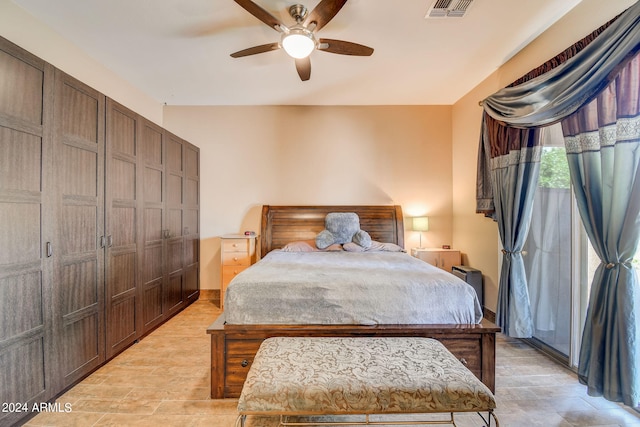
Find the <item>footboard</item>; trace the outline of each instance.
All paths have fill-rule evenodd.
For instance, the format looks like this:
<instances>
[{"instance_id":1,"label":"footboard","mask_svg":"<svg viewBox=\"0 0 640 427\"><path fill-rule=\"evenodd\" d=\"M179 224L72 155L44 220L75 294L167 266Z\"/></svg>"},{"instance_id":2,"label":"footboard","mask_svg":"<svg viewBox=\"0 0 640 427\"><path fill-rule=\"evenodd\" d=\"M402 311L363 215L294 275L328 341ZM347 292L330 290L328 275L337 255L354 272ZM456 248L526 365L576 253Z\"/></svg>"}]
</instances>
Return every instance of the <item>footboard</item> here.
<instances>
[{"instance_id":1,"label":"footboard","mask_svg":"<svg viewBox=\"0 0 640 427\"><path fill-rule=\"evenodd\" d=\"M225 325L223 313L206 331L211 335L211 397L215 399L235 397L239 397L244 382L254 357L262 341L267 338L280 336L285 337L424 337L437 339L481 380L491 391L495 393L495 334L500 330L495 324L485 321L477 325L378 325L374 326L352 325Z\"/></svg>"}]
</instances>

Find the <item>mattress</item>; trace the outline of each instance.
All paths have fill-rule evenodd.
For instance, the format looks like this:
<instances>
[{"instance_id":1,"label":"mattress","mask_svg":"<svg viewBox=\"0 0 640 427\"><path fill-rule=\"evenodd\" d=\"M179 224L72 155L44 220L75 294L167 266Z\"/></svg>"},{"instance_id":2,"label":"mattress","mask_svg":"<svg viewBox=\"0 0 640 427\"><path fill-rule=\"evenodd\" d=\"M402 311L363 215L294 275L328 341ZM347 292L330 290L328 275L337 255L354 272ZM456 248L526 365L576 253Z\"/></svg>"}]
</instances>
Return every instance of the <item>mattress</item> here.
<instances>
[{"instance_id":1,"label":"mattress","mask_svg":"<svg viewBox=\"0 0 640 427\"><path fill-rule=\"evenodd\" d=\"M377 325L382 324L478 324L482 318L481 308L473 288L462 280L451 274L402 252L287 252L276 250L270 252L261 260L235 277L228 285L224 303L227 324Z\"/></svg>"}]
</instances>

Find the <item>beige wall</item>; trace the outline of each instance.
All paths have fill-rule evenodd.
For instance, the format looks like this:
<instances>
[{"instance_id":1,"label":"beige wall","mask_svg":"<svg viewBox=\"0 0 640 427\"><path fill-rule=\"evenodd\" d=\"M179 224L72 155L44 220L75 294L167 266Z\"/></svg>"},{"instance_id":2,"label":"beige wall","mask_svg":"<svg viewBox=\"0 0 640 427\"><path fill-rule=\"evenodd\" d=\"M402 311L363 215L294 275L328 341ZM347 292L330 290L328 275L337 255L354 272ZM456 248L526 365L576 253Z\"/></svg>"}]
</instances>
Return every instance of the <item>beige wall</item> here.
<instances>
[{"instance_id":1,"label":"beige wall","mask_svg":"<svg viewBox=\"0 0 640 427\"><path fill-rule=\"evenodd\" d=\"M424 234L423 245L439 246L452 243L451 106L317 107L292 106L238 107L171 107L165 107L164 126L201 147L201 284L203 289L219 289L219 235L247 230L259 230L261 204L401 204L406 215L429 214L431 231ZM405 236L407 248L418 246L418 234L408 231Z\"/></svg>"},{"instance_id":2,"label":"beige wall","mask_svg":"<svg viewBox=\"0 0 640 427\"><path fill-rule=\"evenodd\" d=\"M463 262L481 270L485 280L485 306L494 311L497 303L497 288L499 277L499 239L496 225L489 219L475 213L475 188L477 164L477 153L482 112L479 101L506 86L524 74L546 61L585 36L634 3L634 0L612 0L605 2L598 0L585 0L556 24L550 28L479 85L466 95L453 106L452 118L453 196L453 245L462 249L466 256Z\"/></svg>"}]
</instances>

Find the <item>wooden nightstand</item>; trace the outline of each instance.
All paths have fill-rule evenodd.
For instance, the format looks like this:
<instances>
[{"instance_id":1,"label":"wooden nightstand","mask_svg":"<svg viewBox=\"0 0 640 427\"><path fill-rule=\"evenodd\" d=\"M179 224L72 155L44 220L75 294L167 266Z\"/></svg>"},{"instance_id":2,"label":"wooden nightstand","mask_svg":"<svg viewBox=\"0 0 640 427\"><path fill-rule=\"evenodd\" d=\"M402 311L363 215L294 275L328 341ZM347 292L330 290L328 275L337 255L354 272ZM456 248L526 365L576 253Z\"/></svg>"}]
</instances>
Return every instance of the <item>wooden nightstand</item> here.
<instances>
[{"instance_id":1,"label":"wooden nightstand","mask_svg":"<svg viewBox=\"0 0 640 427\"><path fill-rule=\"evenodd\" d=\"M222 309L223 307L226 288L230 281L238 274L256 262L257 258L257 235L249 236L238 234L230 234L221 236L221 292L220 297Z\"/></svg>"},{"instance_id":2,"label":"wooden nightstand","mask_svg":"<svg viewBox=\"0 0 640 427\"><path fill-rule=\"evenodd\" d=\"M411 255L444 270L451 272L452 270L452 266L461 264L461 254L458 250L434 248L412 248Z\"/></svg>"}]
</instances>

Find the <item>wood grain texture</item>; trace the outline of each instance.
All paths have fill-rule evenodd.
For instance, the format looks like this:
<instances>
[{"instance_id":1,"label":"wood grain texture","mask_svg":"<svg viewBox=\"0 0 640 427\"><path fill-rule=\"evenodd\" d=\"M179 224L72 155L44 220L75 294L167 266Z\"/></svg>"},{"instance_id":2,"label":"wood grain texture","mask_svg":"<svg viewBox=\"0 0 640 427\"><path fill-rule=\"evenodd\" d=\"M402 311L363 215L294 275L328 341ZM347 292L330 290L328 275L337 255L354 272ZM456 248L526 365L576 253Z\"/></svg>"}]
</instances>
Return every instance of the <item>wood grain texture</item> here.
<instances>
[{"instance_id":1,"label":"wood grain texture","mask_svg":"<svg viewBox=\"0 0 640 427\"><path fill-rule=\"evenodd\" d=\"M52 196L55 185L52 175L54 165L52 161L53 145L52 137L54 73L53 67L4 39L0 39L0 402L20 402L29 405L49 399L54 395L50 384L56 384L57 376L54 370L45 368L53 365L54 356L53 315L52 300L55 266L52 258L46 256L47 242L53 241L56 221L55 201ZM0 425L12 425L25 414L3 411L0 415Z\"/></svg>"},{"instance_id":2,"label":"wood grain texture","mask_svg":"<svg viewBox=\"0 0 640 427\"><path fill-rule=\"evenodd\" d=\"M200 252L199 248L200 240L200 179L199 148L183 140L184 156L184 176L183 225L184 247L184 299L189 304L197 300L199 296L199 268Z\"/></svg>"},{"instance_id":3,"label":"wood grain texture","mask_svg":"<svg viewBox=\"0 0 640 427\"><path fill-rule=\"evenodd\" d=\"M106 99L106 134L105 231L107 237L106 258L105 321L106 358L109 359L134 342L143 331L143 313L136 313L136 309L141 310L141 267L142 238L138 234L143 232L140 226L142 220L140 196L142 189L139 154L140 131L142 118L134 112L112 100Z\"/></svg>"},{"instance_id":4,"label":"wood grain texture","mask_svg":"<svg viewBox=\"0 0 640 427\"><path fill-rule=\"evenodd\" d=\"M326 214L332 212L354 212L358 214L360 221L360 227L371 235L372 239L377 241L395 243L404 248L404 229L402 211L400 206L356 206L350 205L328 206L276 206L264 205L262 211L261 234L260 232L262 254L266 254L274 249L281 248L288 243L293 241L314 239L319 232L324 229Z\"/></svg>"},{"instance_id":5,"label":"wood grain texture","mask_svg":"<svg viewBox=\"0 0 640 427\"><path fill-rule=\"evenodd\" d=\"M142 222L137 238L142 247L140 260L142 273L137 297L139 301L136 308L136 316L142 319L141 330L138 335L148 333L167 319L167 311L165 301L167 276L166 259L167 250L164 232L166 226L166 189L164 183L166 172L165 130L144 118L138 118L140 133L139 153L137 157L138 167L142 170L141 183L142 192L137 200Z\"/></svg>"}]
</instances>

